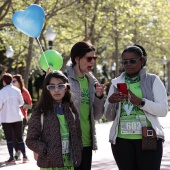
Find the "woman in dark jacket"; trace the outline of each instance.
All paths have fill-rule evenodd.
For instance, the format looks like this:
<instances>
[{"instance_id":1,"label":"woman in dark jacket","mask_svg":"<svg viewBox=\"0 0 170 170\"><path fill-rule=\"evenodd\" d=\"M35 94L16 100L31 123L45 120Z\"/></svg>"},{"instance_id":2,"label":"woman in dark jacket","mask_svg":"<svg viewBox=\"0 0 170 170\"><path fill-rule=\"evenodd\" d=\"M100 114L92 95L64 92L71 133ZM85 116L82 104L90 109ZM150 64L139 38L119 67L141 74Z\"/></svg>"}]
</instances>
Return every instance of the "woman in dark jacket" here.
<instances>
[{"instance_id":1,"label":"woman in dark jacket","mask_svg":"<svg viewBox=\"0 0 170 170\"><path fill-rule=\"evenodd\" d=\"M34 110L29 122L26 143L29 148L38 154L37 165L42 168L40 170L56 169L60 168L64 169L66 167L72 170L76 167L80 165L81 161L81 154L82 148L81 133L79 117L72 101L71 100L70 86L67 78L63 73L59 71L51 72L47 75L44 81L42 94L40 99ZM42 117L43 115L43 123L41 123Z\"/></svg>"}]
</instances>

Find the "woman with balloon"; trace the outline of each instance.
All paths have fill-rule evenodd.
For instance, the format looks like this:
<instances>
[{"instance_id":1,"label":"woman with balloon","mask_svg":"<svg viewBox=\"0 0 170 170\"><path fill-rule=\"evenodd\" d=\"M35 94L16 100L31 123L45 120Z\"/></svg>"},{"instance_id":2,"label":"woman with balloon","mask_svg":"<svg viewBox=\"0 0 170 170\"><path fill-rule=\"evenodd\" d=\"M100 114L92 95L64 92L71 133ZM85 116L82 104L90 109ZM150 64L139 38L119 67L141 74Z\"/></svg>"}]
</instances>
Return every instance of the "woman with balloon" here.
<instances>
[{"instance_id":1,"label":"woman with balloon","mask_svg":"<svg viewBox=\"0 0 170 170\"><path fill-rule=\"evenodd\" d=\"M95 47L89 43L84 41L80 41L73 45L71 52L71 57L72 65L68 66L66 72L67 77L70 84L73 95L72 99L74 103L79 114L80 121L82 134L82 141L83 145L82 156L82 161L80 166L74 169L77 170L91 170L92 156L92 150L97 150L97 146L94 120L99 120L103 116L104 108L104 96L103 94L105 86L109 83L99 84L97 80L91 72L97 58L95 51ZM17 29L21 31L32 38L36 38L41 48L38 38L42 30L45 16L44 10L40 6L33 4L28 7L25 11L18 11L13 15L12 20ZM53 50L46 50L42 55L40 59L40 65L46 72L49 67L52 70L57 70L61 69L63 62L61 55L57 52ZM27 22L27 24L23 24L23 22Z\"/></svg>"},{"instance_id":2,"label":"woman with balloon","mask_svg":"<svg viewBox=\"0 0 170 170\"><path fill-rule=\"evenodd\" d=\"M67 67L66 74L68 78L71 88L73 95L73 101L79 114L80 118L81 127L82 135L83 150L82 153L82 161L80 166L74 169L77 170L89 170L91 169L92 157L92 150L97 150L97 146L94 120L98 120L102 117L104 108L103 109L104 100L104 96L103 94L105 86L109 83L102 84L99 84L97 80L93 75L91 72L97 58L96 54L95 53L95 47L91 44L84 41L80 41L73 45L72 49L71 50L71 57L72 65L68 66Z\"/></svg>"},{"instance_id":3,"label":"woman with balloon","mask_svg":"<svg viewBox=\"0 0 170 170\"><path fill-rule=\"evenodd\" d=\"M104 106L104 96L103 94L105 86L109 83L99 84L97 80L91 72L97 58L95 51L95 47L89 43L84 41L80 41L73 45L71 52L71 57L72 65L67 66L67 71L66 69L65 74L68 78L69 83L71 87L72 94L72 99L79 114L81 128L82 136L81 140L83 145L82 156L82 161L79 167L73 168L76 170L91 170L92 156L92 150L97 150L96 134L95 129L95 125L94 120L99 120L103 116ZM47 71L47 76L51 70L60 69L62 66L62 62L61 57L57 51L54 54L54 50L48 50L40 57L40 64L43 69ZM45 53L45 57L43 56Z\"/></svg>"}]
</instances>

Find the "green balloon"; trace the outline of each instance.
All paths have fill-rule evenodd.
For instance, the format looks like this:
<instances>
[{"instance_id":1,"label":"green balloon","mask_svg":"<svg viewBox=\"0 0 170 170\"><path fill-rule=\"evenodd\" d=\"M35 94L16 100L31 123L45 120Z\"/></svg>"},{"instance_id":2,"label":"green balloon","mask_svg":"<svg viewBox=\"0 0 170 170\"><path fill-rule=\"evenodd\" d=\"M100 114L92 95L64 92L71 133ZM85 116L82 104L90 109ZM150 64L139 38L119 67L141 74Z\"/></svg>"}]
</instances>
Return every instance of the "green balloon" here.
<instances>
[{"instance_id":1,"label":"green balloon","mask_svg":"<svg viewBox=\"0 0 170 170\"><path fill-rule=\"evenodd\" d=\"M47 71L48 67L49 69L49 66L52 71L56 70L60 70L63 64L63 59L60 53L54 50L46 50L40 57L40 64L41 68L45 71Z\"/></svg>"}]
</instances>

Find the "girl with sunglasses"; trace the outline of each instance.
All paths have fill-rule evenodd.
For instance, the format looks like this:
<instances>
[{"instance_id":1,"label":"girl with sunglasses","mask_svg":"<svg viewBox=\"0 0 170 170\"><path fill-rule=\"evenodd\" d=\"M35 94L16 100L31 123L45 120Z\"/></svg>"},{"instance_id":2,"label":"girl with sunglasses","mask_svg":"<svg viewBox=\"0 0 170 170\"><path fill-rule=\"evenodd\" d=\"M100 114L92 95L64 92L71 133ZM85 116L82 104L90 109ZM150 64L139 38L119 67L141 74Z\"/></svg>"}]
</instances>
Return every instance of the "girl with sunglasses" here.
<instances>
[{"instance_id":1,"label":"girl with sunglasses","mask_svg":"<svg viewBox=\"0 0 170 170\"><path fill-rule=\"evenodd\" d=\"M34 109L29 122L26 143L30 149L38 154L37 164L40 168L40 170L63 170L65 169L74 170L74 167L80 166L81 158L82 145L81 138L81 132L80 125L79 116L75 107L71 99L70 85L68 84L68 80L66 76L62 72L58 71L54 71L49 73L44 80L42 92L41 96L37 104ZM41 116L43 116L43 123L41 123Z\"/></svg>"},{"instance_id":2,"label":"girl with sunglasses","mask_svg":"<svg viewBox=\"0 0 170 170\"><path fill-rule=\"evenodd\" d=\"M109 140L111 144L112 152L119 169L120 170L160 170L163 148L162 144L164 140L164 134L161 126L159 122L158 117L162 117L167 115L168 109L167 97L166 90L161 80L156 75L147 73L144 67L146 64L147 59L147 55L143 47L135 44L135 45L127 47L122 54L122 65L125 71L118 77L112 80L112 84L110 87L109 93L105 105L105 112L107 120L114 121L110 131ZM146 127L153 128L150 132L154 132L157 139L156 142L157 149L151 150L144 150L142 147L142 127ZM118 83L126 83L128 93L124 94L118 91Z\"/></svg>"},{"instance_id":3,"label":"girl with sunglasses","mask_svg":"<svg viewBox=\"0 0 170 170\"><path fill-rule=\"evenodd\" d=\"M71 50L71 57L72 65L68 66L67 67L66 73L72 90L73 96L73 102L74 102L80 117L81 128L82 134L83 149L82 152L82 161L80 166L74 169L77 170L91 170L92 156L92 150L97 150L96 134L95 129L95 124L94 120L98 120L102 117L104 109L104 94L103 96L104 89L107 84L99 84L97 80L93 75L91 71L92 71L94 65L97 58L96 54L95 53L95 47L89 43L88 43L84 41L80 41L73 45L72 49Z\"/></svg>"}]
</instances>

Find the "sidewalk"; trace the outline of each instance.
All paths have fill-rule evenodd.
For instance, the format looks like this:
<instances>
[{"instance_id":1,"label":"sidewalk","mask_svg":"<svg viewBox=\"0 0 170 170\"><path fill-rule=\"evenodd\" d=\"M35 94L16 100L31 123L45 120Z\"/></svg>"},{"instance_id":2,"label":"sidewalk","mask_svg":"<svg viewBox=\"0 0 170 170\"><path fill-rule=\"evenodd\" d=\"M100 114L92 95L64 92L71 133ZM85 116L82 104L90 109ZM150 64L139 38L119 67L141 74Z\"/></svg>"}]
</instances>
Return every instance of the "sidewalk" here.
<instances>
[{"instance_id":1,"label":"sidewalk","mask_svg":"<svg viewBox=\"0 0 170 170\"><path fill-rule=\"evenodd\" d=\"M96 124L97 135L98 145L98 150L95 152L93 152L92 170L118 170L111 151L110 144L108 141L110 128L112 123L111 122L107 123ZM6 161L9 157L5 141L1 141L0 144L0 170L39 170L40 168L36 166L36 161L34 160L32 151L27 148L26 149L27 154L29 159L29 163L22 163L22 159L21 161L16 161L16 165L8 166L2 166L2 162ZM159 118L162 126L164 127L165 137L164 150L162 162L161 166L161 170L170 170L170 121L170 111L167 116L168 117L165 117Z\"/></svg>"},{"instance_id":2,"label":"sidewalk","mask_svg":"<svg viewBox=\"0 0 170 170\"><path fill-rule=\"evenodd\" d=\"M93 161L92 170L118 170L111 151L111 147L109 142L107 142L109 138L110 126L111 128L112 123L108 122L110 123L98 124L96 125L97 135L98 146L98 150L93 155ZM170 112L167 113L169 114L165 117L160 117L159 119L161 124L164 129L165 137L165 141L163 145L163 155L162 159L161 166L160 170L170 170Z\"/></svg>"},{"instance_id":3,"label":"sidewalk","mask_svg":"<svg viewBox=\"0 0 170 170\"><path fill-rule=\"evenodd\" d=\"M16 165L6 166L3 165L3 162L9 159L9 155L7 151L6 141L2 141L4 142L0 142L0 169L5 170L38 170L41 168L37 167L36 162L33 157L33 155L32 151L27 148L26 147L26 152L29 159L29 162L27 163L22 163L22 159L20 161L16 161ZM22 158L22 156L20 157Z\"/></svg>"}]
</instances>

